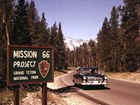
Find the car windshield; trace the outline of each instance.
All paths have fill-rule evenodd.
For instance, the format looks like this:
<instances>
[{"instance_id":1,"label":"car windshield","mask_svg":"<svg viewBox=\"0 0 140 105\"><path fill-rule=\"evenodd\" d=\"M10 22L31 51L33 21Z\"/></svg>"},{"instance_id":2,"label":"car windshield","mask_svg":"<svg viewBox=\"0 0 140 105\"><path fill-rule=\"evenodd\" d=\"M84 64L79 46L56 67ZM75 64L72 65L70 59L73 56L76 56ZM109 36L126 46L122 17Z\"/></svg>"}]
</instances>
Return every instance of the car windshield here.
<instances>
[{"instance_id":1,"label":"car windshield","mask_svg":"<svg viewBox=\"0 0 140 105\"><path fill-rule=\"evenodd\" d=\"M94 68L95 69L91 68L82 68L80 69L80 73L81 75L90 74L98 74L98 70L97 72L98 69Z\"/></svg>"},{"instance_id":2,"label":"car windshield","mask_svg":"<svg viewBox=\"0 0 140 105\"><path fill-rule=\"evenodd\" d=\"M80 74L83 75L91 73L91 71L89 70L80 70Z\"/></svg>"}]
</instances>

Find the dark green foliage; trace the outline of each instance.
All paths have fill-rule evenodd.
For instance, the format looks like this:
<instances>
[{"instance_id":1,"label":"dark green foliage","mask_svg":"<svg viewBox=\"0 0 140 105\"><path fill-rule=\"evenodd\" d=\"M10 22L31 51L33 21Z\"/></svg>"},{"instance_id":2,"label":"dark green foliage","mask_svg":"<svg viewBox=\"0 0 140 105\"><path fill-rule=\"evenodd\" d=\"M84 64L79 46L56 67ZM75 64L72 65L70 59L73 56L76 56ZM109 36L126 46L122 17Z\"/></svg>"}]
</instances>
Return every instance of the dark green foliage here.
<instances>
[{"instance_id":1,"label":"dark green foliage","mask_svg":"<svg viewBox=\"0 0 140 105\"><path fill-rule=\"evenodd\" d=\"M31 37L29 35L29 27L28 22L27 9L27 5L25 5L25 0L18 0L18 4L17 4L15 13L14 22L13 31L11 39L12 39L11 42L11 43L15 45L15 44L18 45L31 45Z\"/></svg>"},{"instance_id":2,"label":"dark green foliage","mask_svg":"<svg viewBox=\"0 0 140 105\"><path fill-rule=\"evenodd\" d=\"M111 54L110 49L111 45L110 40L110 28L109 23L106 17L104 20L104 22L102 28L103 29L99 32L97 41L98 41L97 45L98 49L98 59L99 61L98 66L102 69L106 71L108 71L108 67L109 69L112 65L110 63L111 58L110 57L110 52Z\"/></svg>"},{"instance_id":3,"label":"dark green foliage","mask_svg":"<svg viewBox=\"0 0 140 105\"><path fill-rule=\"evenodd\" d=\"M120 7L116 9L115 7L112 8L111 15L109 23L106 22L108 21L104 21L102 28L98 35L98 45L97 49L98 53L97 59L98 57L98 63L100 68L106 70L104 71L117 72L123 72L127 71L132 72L138 70L138 69L140 66L140 51L138 50L140 45L139 22L140 17L139 16L139 9L140 5L138 4L137 0L124 0L125 5L121 9ZM121 21L121 22L119 21L120 19ZM110 26L109 27L109 28L106 27Z\"/></svg>"},{"instance_id":4,"label":"dark green foliage","mask_svg":"<svg viewBox=\"0 0 140 105\"><path fill-rule=\"evenodd\" d=\"M66 50L66 54L67 62L68 66L73 66L88 67L96 67L97 65L97 54L96 43L92 40L91 39L88 43L84 43L79 47L71 51L68 49Z\"/></svg>"},{"instance_id":5,"label":"dark green foliage","mask_svg":"<svg viewBox=\"0 0 140 105\"><path fill-rule=\"evenodd\" d=\"M56 23L56 21L53 26L51 28L51 43L50 44L54 46L54 62L55 68L59 69L58 68L58 62L56 61L58 61L57 48L58 44L57 46L57 42L58 38L57 40L58 34L58 29Z\"/></svg>"},{"instance_id":6,"label":"dark green foliage","mask_svg":"<svg viewBox=\"0 0 140 105\"><path fill-rule=\"evenodd\" d=\"M30 5L28 2L26 3L27 7L28 23L29 27L29 36L30 36L32 41L32 45L38 45L39 41L39 35L37 35L41 32L38 32L39 28L39 24L40 22L36 7L35 8L35 4L34 1L31 1Z\"/></svg>"},{"instance_id":7,"label":"dark green foliage","mask_svg":"<svg viewBox=\"0 0 140 105\"><path fill-rule=\"evenodd\" d=\"M138 15L136 11L136 6L133 0L124 0L125 4L124 9L123 7L122 23L122 28L123 32L122 37L123 46L124 56L123 60L124 64L122 68L126 71L136 71L138 69L139 65L137 61L138 61L140 55L136 55L137 50L137 46L139 46L137 42L136 43L136 39L139 35L139 28Z\"/></svg>"},{"instance_id":8,"label":"dark green foliage","mask_svg":"<svg viewBox=\"0 0 140 105\"><path fill-rule=\"evenodd\" d=\"M119 6L118 8L114 7L112 9L110 19L105 18L101 29L98 34L97 40L97 44L95 43L91 44L91 42L88 43L88 47L85 43L78 48L77 48L73 51L67 50L67 56L68 64L71 66L85 66L83 67L92 66L97 66L102 70L110 72L133 72L139 69L140 67L140 1L138 0L124 0L124 5L123 7Z\"/></svg>"},{"instance_id":9,"label":"dark green foliage","mask_svg":"<svg viewBox=\"0 0 140 105\"><path fill-rule=\"evenodd\" d=\"M47 21L46 23L45 13L42 13L42 16L40 20L40 17L38 15L37 10L35 6L35 4L33 0L29 3L27 0L25 3L25 0L17 0L16 6L15 7L15 2L14 0L0 0L0 53L0 87L2 88L6 86L6 44L6 40L5 23L6 22L7 23L10 40L10 44L15 45L35 45L44 46L53 45L55 49L55 65L57 65L56 67L60 69L64 69L65 66L66 68L65 53L65 47L64 43L62 30L61 26L61 22L57 28L56 22L52 27L51 30L48 26ZM4 23L2 20L4 19L5 21Z\"/></svg>"},{"instance_id":10,"label":"dark green foliage","mask_svg":"<svg viewBox=\"0 0 140 105\"><path fill-rule=\"evenodd\" d=\"M80 60L75 58L77 57L76 54L79 54L80 57L80 52L76 52L77 50L80 51L78 49L75 51L76 50L70 51L72 50L68 49L66 51L67 60L66 58L68 66L71 67L79 66L80 65L81 66L82 65L81 60L80 58ZM77 61L79 62L76 62Z\"/></svg>"},{"instance_id":11,"label":"dark green foliage","mask_svg":"<svg viewBox=\"0 0 140 105\"><path fill-rule=\"evenodd\" d=\"M89 48L89 67L97 67L97 62L98 64L97 59L97 51L96 42L92 40L90 40L88 44Z\"/></svg>"},{"instance_id":12,"label":"dark green foliage","mask_svg":"<svg viewBox=\"0 0 140 105\"><path fill-rule=\"evenodd\" d=\"M38 41L39 45L45 46L51 43L49 43L50 38L50 34L48 30L47 29L47 25L45 15L45 13L42 13L42 18L40 22L39 23L39 29L38 30L39 42Z\"/></svg>"},{"instance_id":13,"label":"dark green foliage","mask_svg":"<svg viewBox=\"0 0 140 105\"><path fill-rule=\"evenodd\" d=\"M58 39L57 46L58 44L57 48L58 62L58 68L60 69L64 69L65 67L66 62L65 61L65 56L66 58L65 53L65 47L63 35L62 30L61 23L59 23L58 32Z\"/></svg>"},{"instance_id":14,"label":"dark green foliage","mask_svg":"<svg viewBox=\"0 0 140 105\"><path fill-rule=\"evenodd\" d=\"M110 58L110 63L111 65L108 71L113 71L111 72L118 71L118 63L120 59L119 56L118 52L119 54L119 37L118 32L119 28L118 30L119 24L118 22L119 18L119 14L117 9L115 8L117 7L113 7L111 13L111 17L109 22L110 24L110 39L109 37L110 41L110 56L109 54Z\"/></svg>"},{"instance_id":15,"label":"dark green foliage","mask_svg":"<svg viewBox=\"0 0 140 105\"><path fill-rule=\"evenodd\" d=\"M4 1L6 0L0 0L0 53L1 51L0 56L0 88L4 88L6 85L6 80L5 82L6 78L6 44L7 46L6 39L6 26L7 24L8 33L12 33L12 23L14 12L13 5L14 7L14 0L10 0Z\"/></svg>"},{"instance_id":16,"label":"dark green foliage","mask_svg":"<svg viewBox=\"0 0 140 105\"><path fill-rule=\"evenodd\" d=\"M65 59L65 47L63 35L61 25L61 23L59 23L59 27L57 27L56 22L55 22L53 26L51 28L51 41L50 45L51 43L54 47L54 52L55 66L56 69L64 69L66 64Z\"/></svg>"},{"instance_id":17,"label":"dark green foliage","mask_svg":"<svg viewBox=\"0 0 140 105\"><path fill-rule=\"evenodd\" d=\"M82 43L84 44L80 46L81 48L81 53L82 51L81 55L82 65L84 67L88 67L88 57L89 59L88 55L89 56L88 52L88 48L87 43Z\"/></svg>"},{"instance_id":18,"label":"dark green foliage","mask_svg":"<svg viewBox=\"0 0 140 105\"><path fill-rule=\"evenodd\" d=\"M63 32L62 31L61 22L58 27L55 21L53 26L49 28L46 20L45 13L42 13L41 19L39 16L33 0L29 3L28 1L22 0L0 0L0 53L0 68L0 87L5 87L6 83L6 45L6 40L5 23L7 23L10 40L10 44L23 45L39 45L43 46L52 45L54 46L54 58L55 68L60 69L68 68L66 66L73 66L94 67L98 67L103 70L111 72L123 72L127 71L134 72L140 68L140 0L124 0L124 7L119 6L118 8L114 7L112 8L111 15L110 19L105 18L101 29L98 34L97 43L91 39L88 43L84 43L80 47L75 49L76 50L71 51L65 48ZM15 7L15 1L18 2Z\"/></svg>"}]
</instances>

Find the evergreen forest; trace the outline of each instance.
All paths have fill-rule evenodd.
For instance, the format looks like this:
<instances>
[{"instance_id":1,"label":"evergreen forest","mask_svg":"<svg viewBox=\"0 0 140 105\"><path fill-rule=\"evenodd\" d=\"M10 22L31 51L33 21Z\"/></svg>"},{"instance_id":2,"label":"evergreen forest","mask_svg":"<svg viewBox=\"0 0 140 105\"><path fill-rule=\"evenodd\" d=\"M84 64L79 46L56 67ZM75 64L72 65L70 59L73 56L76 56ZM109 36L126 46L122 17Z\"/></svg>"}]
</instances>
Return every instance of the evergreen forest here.
<instances>
[{"instance_id":1,"label":"evergreen forest","mask_svg":"<svg viewBox=\"0 0 140 105\"><path fill-rule=\"evenodd\" d=\"M50 45L54 46L54 62L55 70L64 70L70 66L75 67L79 66L84 67L97 67L102 70L106 72L134 72L140 69L140 0L123 0L125 5L117 7L112 7L112 11L110 13L110 17L109 19L105 17L102 26L97 35L97 41L91 39L88 43L84 43L79 47L71 51L70 49L66 48L64 41L64 36L61 23L54 22L53 26L49 27L47 21L47 17L45 17L45 12L42 13L42 17L38 15L38 11L33 0L29 1L23 0L0 0L0 86L1 88L6 86L6 50L7 44L14 45L18 45L41 46L46 46Z\"/></svg>"}]
</instances>

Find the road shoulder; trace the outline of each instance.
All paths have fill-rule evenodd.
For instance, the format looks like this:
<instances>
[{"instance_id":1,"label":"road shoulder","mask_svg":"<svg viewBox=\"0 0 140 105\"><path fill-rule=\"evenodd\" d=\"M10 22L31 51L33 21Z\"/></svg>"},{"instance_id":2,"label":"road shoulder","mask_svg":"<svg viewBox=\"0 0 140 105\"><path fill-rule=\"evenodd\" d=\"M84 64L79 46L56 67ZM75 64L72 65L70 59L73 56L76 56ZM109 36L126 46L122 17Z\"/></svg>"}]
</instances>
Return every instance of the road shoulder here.
<instances>
[{"instance_id":1,"label":"road shoulder","mask_svg":"<svg viewBox=\"0 0 140 105\"><path fill-rule=\"evenodd\" d=\"M86 97L79 96L79 94L77 94L75 87L71 86L73 85L68 85L67 83L67 85L63 82L61 81L63 81L63 77L64 77L68 74L65 74L65 75L57 77L55 77L54 82L55 83L48 83L48 88L57 90L58 92L59 90L59 94L62 100L62 101L66 102L66 105L99 105L95 103L94 103L91 101L85 98Z\"/></svg>"}]
</instances>

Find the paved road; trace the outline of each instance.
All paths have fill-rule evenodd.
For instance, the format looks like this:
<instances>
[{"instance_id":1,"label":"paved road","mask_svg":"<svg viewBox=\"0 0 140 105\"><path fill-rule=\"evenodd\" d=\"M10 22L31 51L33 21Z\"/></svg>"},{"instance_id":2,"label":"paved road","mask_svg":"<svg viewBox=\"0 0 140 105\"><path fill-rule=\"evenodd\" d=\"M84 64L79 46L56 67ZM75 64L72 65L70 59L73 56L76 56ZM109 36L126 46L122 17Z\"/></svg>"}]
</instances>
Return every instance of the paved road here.
<instances>
[{"instance_id":1,"label":"paved road","mask_svg":"<svg viewBox=\"0 0 140 105\"><path fill-rule=\"evenodd\" d=\"M109 79L108 83L109 83L105 88L93 87L88 87L84 89L80 89L76 90L79 91L86 95L88 95L88 96L101 101L107 104L112 105L140 105L140 84L131 83L117 80L111 79ZM65 75L62 79L63 82L69 86L72 86L73 85L72 81L72 77L73 73L72 73Z\"/></svg>"}]
</instances>

